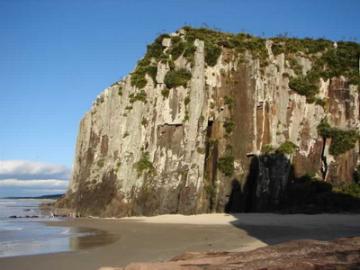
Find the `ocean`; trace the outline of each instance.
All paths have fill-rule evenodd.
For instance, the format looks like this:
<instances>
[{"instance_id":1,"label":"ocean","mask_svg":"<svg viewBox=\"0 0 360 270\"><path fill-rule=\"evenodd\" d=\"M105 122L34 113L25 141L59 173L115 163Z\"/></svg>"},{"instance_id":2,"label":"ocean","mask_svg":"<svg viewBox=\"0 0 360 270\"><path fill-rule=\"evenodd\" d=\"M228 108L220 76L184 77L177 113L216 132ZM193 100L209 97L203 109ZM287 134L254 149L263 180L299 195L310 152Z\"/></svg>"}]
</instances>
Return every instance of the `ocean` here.
<instances>
[{"instance_id":1,"label":"ocean","mask_svg":"<svg viewBox=\"0 0 360 270\"><path fill-rule=\"evenodd\" d=\"M47 226L44 221L56 220L47 216L43 216L39 209L39 205L45 200L33 199L0 199L0 257L8 257L24 255L30 255L70 251L75 250L74 244L74 239L92 234L88 232L75 228ZM39 216L39 218L8 218L14 216Z\"/></svg>"}]
</instances>

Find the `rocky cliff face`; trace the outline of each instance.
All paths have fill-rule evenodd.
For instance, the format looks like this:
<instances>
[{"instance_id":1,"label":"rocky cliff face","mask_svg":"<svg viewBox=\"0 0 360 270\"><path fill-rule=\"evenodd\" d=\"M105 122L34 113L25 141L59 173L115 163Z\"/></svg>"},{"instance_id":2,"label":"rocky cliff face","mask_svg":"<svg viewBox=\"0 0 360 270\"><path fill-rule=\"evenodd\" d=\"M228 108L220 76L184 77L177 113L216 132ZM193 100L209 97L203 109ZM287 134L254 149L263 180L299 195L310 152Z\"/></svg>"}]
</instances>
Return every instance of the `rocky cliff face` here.
<instances>
[{"instance_id":1,"label":"rocky cliff face","mask_svg":"<svg viewBox=\"0 0 360 270\"><path fill-rule=\"evenodd\" d=\"M359 161L358 130L360 125L359 110L359 75L358 62L360 51L360 44L346 42L337 44L326 40L301 40L285 38L262 39L243 34L234 35L202 29L184 28L170 35L162 35L149 45L147 53L132 73L103 91L81 122L77 142L75 162L69 191L59 205L69 207L82 215L112 216L151 215L170 213L191 214L216 211L260 210L270 201L276 204L291 177L298 177L308 174L331 183L351 181L353 173ZM246 185L256 196L243 196ZM263 191L267 192L264 201L259 200Z\"/></svg>"}]
</instances>

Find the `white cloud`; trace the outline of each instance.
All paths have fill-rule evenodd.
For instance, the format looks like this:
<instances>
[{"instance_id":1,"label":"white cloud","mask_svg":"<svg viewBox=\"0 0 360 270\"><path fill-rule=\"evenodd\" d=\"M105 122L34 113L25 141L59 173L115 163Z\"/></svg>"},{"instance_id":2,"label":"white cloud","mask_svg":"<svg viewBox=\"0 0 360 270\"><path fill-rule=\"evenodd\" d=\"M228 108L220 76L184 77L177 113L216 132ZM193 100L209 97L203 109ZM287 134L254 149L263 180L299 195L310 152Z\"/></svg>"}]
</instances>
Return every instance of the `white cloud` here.
<instances>
[{"instance_id":1,"label":"white cloud","mask_svg":"<svg viewBox=\"0 0 360 270\"><path fill-rule=\"evenodd\" d=\"M9 196L22 196L27 194L35 196L58 193L64 193L68 186L70 175L70 169L62 165L51 164L38 162L19 160L0 160L0 197Z\"/></svg>"},{"instance_id":2,"label":"white cloud","mask_svg":"<svg viewBox=\"0 0 360 270\"><path fill-rule=\"evenodd\" d=\"M50 179L30 180L8 179L2 179L4 180L0 180L0 187L16 187L37 188L44 188L48 189L55 188L62 188L66 189L68 185L68 181L66 180L54 179Z\"/></svg>"},{"instance_id":3,"label":"white cloud","mask_svg":"<svg viewBox=\"0 0 360 270\"><path fill-rule=\"evenodd\" d=\"M19 160L0 160L0 179L40 179L38 180L45 179L43 180L52 179L60 179L64 180L69 179L70 175L70 169L65 166L61 165L51 164L46 163L29 161Z\"/></svg>"}]
</instances>

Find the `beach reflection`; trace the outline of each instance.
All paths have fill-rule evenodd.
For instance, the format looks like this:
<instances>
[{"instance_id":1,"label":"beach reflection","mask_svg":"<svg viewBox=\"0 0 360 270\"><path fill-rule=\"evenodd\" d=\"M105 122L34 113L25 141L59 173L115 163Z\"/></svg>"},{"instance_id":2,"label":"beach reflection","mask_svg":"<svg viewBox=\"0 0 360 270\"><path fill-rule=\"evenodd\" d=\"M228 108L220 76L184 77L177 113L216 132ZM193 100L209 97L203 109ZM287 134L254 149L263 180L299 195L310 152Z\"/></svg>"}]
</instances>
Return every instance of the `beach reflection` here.
<instances>
[{"instance_id":1,"label":"beach reflection","mask_svg":"<svg viewBox=\"0 0 360 270\"><path fill-rule=\"evenodd\" d=\"M74 251L75 251L92 248L104 245L110 244L116 241L117 237L116 236L111 234L104 231L94 229L82 228L78 228L74 227L76 228L71 228L74 232L73 236L69 238L69 250Z\"/></svg>"}]
</instances>

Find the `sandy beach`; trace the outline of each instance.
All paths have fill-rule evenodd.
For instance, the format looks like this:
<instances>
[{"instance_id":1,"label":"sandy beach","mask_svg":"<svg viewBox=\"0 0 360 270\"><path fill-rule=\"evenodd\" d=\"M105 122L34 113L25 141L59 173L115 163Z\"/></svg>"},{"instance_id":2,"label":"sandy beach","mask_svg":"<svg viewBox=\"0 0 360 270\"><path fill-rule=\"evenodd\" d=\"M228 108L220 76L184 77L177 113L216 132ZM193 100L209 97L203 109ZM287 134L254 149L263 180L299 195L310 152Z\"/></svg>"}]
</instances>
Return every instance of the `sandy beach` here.
<instances>
[{"instance_id":1,"label":"sandy beach","mask_svg":"<svg viewBox=\"0 0 360 270\"><path fill-rule=\"evenodd\" d=\"M58 226L84 228L99 230L99 234L89 237L72 239L70 243L76 251L42 255L13 257L0 259L0 270L35 269L49 269L53 270L62 269L97 269L102 266L123 266L131 262L146 261L157 261L166 260L187 251L249 250L294 239L306 239L331 240L339 237L354 236L360 236L360 215L341 215L337 214L303 215L249 214L227 215L223 214L208 214L192 216L170 215L151 217L135 217L120 219L102 219L90 218L72 219L56 222L51 222L48 226Z\"/></svg>"}]
</instances>

